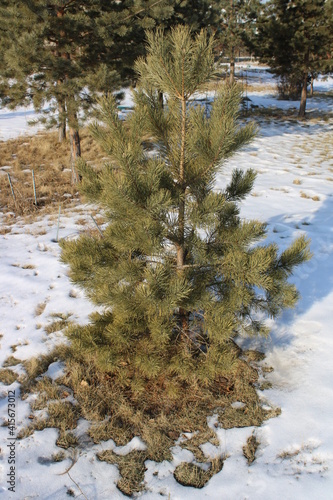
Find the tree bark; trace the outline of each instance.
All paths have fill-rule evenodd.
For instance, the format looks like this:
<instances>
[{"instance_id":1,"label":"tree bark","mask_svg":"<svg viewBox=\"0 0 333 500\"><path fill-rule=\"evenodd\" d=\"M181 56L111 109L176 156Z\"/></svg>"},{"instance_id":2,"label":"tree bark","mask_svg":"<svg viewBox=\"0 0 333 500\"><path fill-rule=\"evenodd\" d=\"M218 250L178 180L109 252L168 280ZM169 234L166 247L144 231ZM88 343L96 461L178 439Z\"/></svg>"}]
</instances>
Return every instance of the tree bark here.
<instances>
[{"instance_id":1,"label":"tree bark","mask_svg":"<svg viewBox=\"0 0 333 500\"><path fill-rule=\"evenodd\" d=\"M299 111L298 115L300 119L305 117L306 106L307 96L307 86L308 74L306 71L303 75L302 90L301 95L301 99Z\"/></svg>"},{"instance_id":2,"label":"tree bark","mask_svg":"<svg viewBox=\"0 0 333 500\"><path fill-rule=\"evenodd\" d=\"M314 77L315 76L311 75L310 91L310 96L313 97L314 89Z\"/></svg>"},{"instance_id":3,"label":"tree bark","mask_svg":"<svg viewBox=\"0 0 333 500\"><path fill-rule=\"evenodd\" d=\"M178 233L177 256L177 264L178 274L181 275L184 273L185 255L185 195L186 191L185 180L185 153L186 131L186 101L184 93L181 100L181 139L180 154L179 177L178 181L180 189L180 195L178 215ZM185 339L188 331L189 313L184 308L180 307L179 309L180 325L183 333L182 337Z\"/></svg>"},{"instance_id":4,"label":"tree bark","mask_svg":"<svg viewBox=\"0 0 333 500\"><path fill-rule=\"evenodd\" d=\"M81 180L80 176L78 177L75 166L77 160L81 155L81 150L79 130L75 98L73 95L67 98L66 104L68 119L69 130L70 146L70 154L72 174L72 182L75 183L79 180Z\"/></svg>"},{"instance_id":5,"label":"tree bark","mask_svg":"<svg viewBox=\"0 0 333 500\"><path fill-rule=\"evenodd\" d=\"M80 141L79 130L76 128L70 127L69 130L70 135L71 155L72 162L75 163L78 158L81 157L81 150Z\"/></svg>"},{"instance_id":6,"label":"tree bark","mask_svg":"<svg viewBox=\"0 0 333 500\"><path fill-rule=\"evenodd\" d=\"M60 101L58 101L59 122L58 129L58 141L59 143L63 142L66 138L66 116L64 103Z\"/></svg>"},{"instance_id":7,"label":"tree bark","mask_svg":"<svg viewBox=\"0 0 333 500\"><path fill-rule=\"evenodd\" d=\"M229 81L230 85L233 85L235 81L235 63L234 52L234 48L232 48L232 54L230 60L230 70Z\"/></svg>"}]
</instances>

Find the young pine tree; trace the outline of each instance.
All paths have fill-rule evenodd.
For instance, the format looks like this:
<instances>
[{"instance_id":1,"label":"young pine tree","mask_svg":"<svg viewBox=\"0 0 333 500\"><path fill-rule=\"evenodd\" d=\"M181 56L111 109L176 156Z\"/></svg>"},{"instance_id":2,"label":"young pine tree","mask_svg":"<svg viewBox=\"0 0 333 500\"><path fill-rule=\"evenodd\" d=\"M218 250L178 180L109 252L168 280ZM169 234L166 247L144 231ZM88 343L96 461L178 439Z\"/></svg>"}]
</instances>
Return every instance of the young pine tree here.
<instances>
[{"instance_id":1,"label":"young pine tree","mask_svg":"<svg viewBox=\"0 0 333 500\"><path fill-rule=\"evenodd\" d=\"M265 315L276 316L283 308L293 306L297 299L297 290L287 280L295 267L309 258L308 243L301 237L279 256L277 245L256 246L256 242L265 236L265 225L257 221L240 220L238 203L250 193L255 177L254 171L235 171L229 184L223 192L214 189L216 175L226 160L251 141L255 133L254 125L239 126L237 120L240 104L240 92L235 86L221 86L209 111L192 100L195 92L203 89L214 73L213 42L204 31L192 38L188 27L177 27L165 36L161 30L148 34L148 56L136 62L140 85L135 94L135 109L124 122L118 118L117 107L111 98L101 101L101 113L105 126L94 125L93 132L111 159L99 174L89 165L81 163L82 191L90 201L101 205L109 221L101 236L82 235L75 241L63 241L62 260L70 265L70 278L83 288L94 303L104 307L104 312L95 314L88 325L74 328L69 335L77 349L93 356L97 365L120 383L133 395L140 395L150 384L158 384L169 397L179 397L186 388L210 387L222 376L228 377L233 364L235 349L233 338L240 333L266 333L262 319ZM157 95L160 91L167 97L163 108Z\"/></svg>"}]
</instances>

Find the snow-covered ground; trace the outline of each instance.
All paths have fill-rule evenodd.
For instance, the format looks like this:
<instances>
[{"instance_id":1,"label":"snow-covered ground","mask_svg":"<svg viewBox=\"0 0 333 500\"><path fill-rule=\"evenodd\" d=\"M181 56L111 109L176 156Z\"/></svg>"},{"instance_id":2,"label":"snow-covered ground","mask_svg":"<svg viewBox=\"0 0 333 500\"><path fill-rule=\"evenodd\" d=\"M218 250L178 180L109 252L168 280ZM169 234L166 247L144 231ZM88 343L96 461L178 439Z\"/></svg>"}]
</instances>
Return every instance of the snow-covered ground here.
<instances>
[{"instance_id":1,"label":"snow-covered ground","mask_svg":"<svg viewBox=\"0 0 333 500\"><path fill-rule=\"evenodd\" d=\"M297 235L304 234L311 239L312 260L298 269L293 278L302 296L296 308L271 323L271 336L266 339L239 340L245 344L264 351L267 356L263 363L273 367L274 371L267 376L273 387L260 393L267 404L281 407L281 415L264 423L260 428L216 430L221 445L209 453L228 455L222 470L201 490L180 486L171 473L181 460L191 460L189 454L175 447L173 463L146 463L146 491L137 496L146 500L168 499L173 500L250 500L333 499L333 337L331 329L333 317L333 117L326 120L319 119L302 122L274 120L263 122L258 136L252 144L227 163L217 180L217 188L227 182L233 168L255 168L258 174L253 193L242 205L242 215L247 218L256 218L268 222L268 241L275 241L282 251ZM30 224L17 220L9 233L0 236L0 334L0 366L11 354L22 360L47 351L62 338L61 333L46 334L43 327L55 319L52 315L68 313L83 324L93 307L68 280L66 267L60 263L57 236L57 214L44 217ZM92 500L113 500L125 498L115 487L119 475L116 467L97 460L96 452L115 446L111 441L96 445L88 442L78 450L77 461L68 474L64 473L71 464L70 458L55 464L49 458L60 449L55 445L57 430L46 429L16 443L16 493L10 493L7 488L11 440L8 427L1 426L0 431L0 492L3 498L57 500L67 498L67 490L72 490L75 496ZM61 213L59 237L69 237L94 224L89 216L89 207L81 205ZM12 137L25 131L22 115L0 110L0 138ZM262 106L297 107L297 103L276 100L273 92L269 95L258 91L248 94L253 104ZM249 467L241 449L254 430L260 443L256 460ZM19 385L15 381L10 387L0 384L0 418L7 419L8 390L15 390L19 395ZM16 420L18 428L27 424L30 412L28 402L16 398ZM316 97L308 100L308 110L333 111L333 100ZM60 368L57 363L49 368L49 376L56 377ZM82 420L76 432L82 435L88 424ZM140 448L142 442L133 439L128 449ZM36 315L36 307L42 304L46 306L41 314ZM324 82L327 90L333 82L331 78ZM13 369L21 374L22 368L18 365ZM0 215L4 228L6 220Z\"/></svg>"}]
</instances>

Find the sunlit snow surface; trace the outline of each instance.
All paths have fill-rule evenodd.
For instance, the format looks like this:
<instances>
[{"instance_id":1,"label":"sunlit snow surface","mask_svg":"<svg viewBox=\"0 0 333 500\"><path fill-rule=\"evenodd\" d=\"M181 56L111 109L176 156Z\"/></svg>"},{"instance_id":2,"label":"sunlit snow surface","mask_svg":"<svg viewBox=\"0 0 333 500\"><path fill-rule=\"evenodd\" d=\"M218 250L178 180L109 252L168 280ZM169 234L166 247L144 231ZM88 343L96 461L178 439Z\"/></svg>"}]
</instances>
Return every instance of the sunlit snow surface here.
<instances>
[{"instance_id":1,"label":"sunlit snow surface","mask_svg":"<svg viewBox=\"0 0 333 500\"><path fill-rule=\"evenodd\" d=\"M261 393L265 404L281 407L281 415L264 423L256 432L260 445L255 462L249 467L241 450L254 428L216 430L221 445L212 449L207 446L203 450L213 455L228 454L223 469L201 490L181 486L173 479L172 472L180 460L191 460L189 453L174 448L174 462L158 464L147 462L146 489L139 497L148 500L168 499L175 500L232 500L333 499L333 332L333 117L328 120L266 122L255 141L226 164L217 180L216 189L226 184L233 168L255 168L258 174L253 192L242 205L242 217L257 218L268 223L268 242L276 241L282 251L298 235L304 234L311 239L312 260L297 270L293 278L302 296L295 310L286 312L276 321L270 321L271 333L269 339L239 340L245 345L264 350L267 356L263 363L273 367L274 371L267 376L273 387ZM0 236L0 300L1 334L0 365L11 355L23 360L47 351L63 337L61 333L46 334L43 327L54 320L57 313L71 314L70 319L84 323L93 309L82 293L69 282L66 268L59 260L59 247L56 241L57 215L49 215L31 224L17 220L11 231ZM65 471L71 464L71 460L50 464L51 455L61 450L56 446L57 432L54 428L41 431L17 443L17 483L15 495L7 492L8 454L8 429L0 426L0 492L3 498L57 500L67 498L68 487L81 499L80 491ZM116 467L97 460L96 452L111 448L120 453L145 446L139 439L132 440L125 449L116 449L112 440L96 446L84 438L84 444L79 447L77 461L69 473L89 500L109 500L126 498L117 489L115 485L119 477ZM59 237L72 237L82 229L82 218L86 217L86 227L92 224L88 206L82 205L61 214ZM31 114L12 113L2 109L0 113L0 140L26 132L25 118ZM260 106L297 107L298 103L276 100L273 87L270 95L264 92L249 93L252 103ZM307 107L310 112L333 110L333 99L322 98L318 95L309 101ZM29 423L29 400L22 401L17 398L17 423L19 428ZM15 382L9 388L0 384L0 417L7 419L7 389L19 391L19 385ZM53 379L62 374L62 363L52 363L47 374ZM82 419L76 433L84 437L88 423ZM332 78L318 83L324 91L332 88ZM45 304L44 312L36 316L36 306ZM23 374L20 364L13 369ZM265 74L258 73L265 83Z\"/></svg>"}]
</instances>

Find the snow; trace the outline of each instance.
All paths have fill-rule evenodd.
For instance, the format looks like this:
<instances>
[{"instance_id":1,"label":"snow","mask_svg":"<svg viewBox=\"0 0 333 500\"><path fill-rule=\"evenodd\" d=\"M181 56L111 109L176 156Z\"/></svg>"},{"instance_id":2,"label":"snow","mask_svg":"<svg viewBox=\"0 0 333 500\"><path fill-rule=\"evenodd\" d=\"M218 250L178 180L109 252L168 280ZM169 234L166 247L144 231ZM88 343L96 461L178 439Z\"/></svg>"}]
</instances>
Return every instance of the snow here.
<instances>
[{"instance_id":1,"label":"snow","mask_svg":"<svg viewBox=\"0 0 333 500\"><path fill-rule=\"evenodd\" d=\"M333 499L333 338L331 327L333 320L333 118L321 119L319 113L316 120L299 121L262 120L260 131L253 143L228 162L217 180L216 190L227 183L233 168L254 168L258 173L253 192L242 205L242 216L268 222L268 242L276 242L282 251L295 237L303 234L311 240L312 260L298 269L292 279L301 293L301 299L294 310L285 312L277 321L270 320L271 334L267 339L238 339L242 345L263 350L267 355L262 363L275 369L266 376L272 387L260 393L264 405L281 408L281 415L265 422L260 428L215 429L213 415L209 421L219 440L219 446L203 445L202 450L208 456L227 456L222 470L201 490L183 487L174 480L172 472L182 460L192 461L192 453L176 445L173 449L173 462L146 462L146 491L137 496L146 500L168 498L175 500L226 500ZM66 267L59 260L60 250L56 240L58 214L43 217L29 224L17 218L10 232L0 235L0 300L1 334L0 365L11 355L23 360L48 352L55 344L64 340L61 332L46 334L43 327L57 319L56 314L69 315L69 321L87 322L93 307L69 281ZM111 448L120 455L134 449L144 449L144 444L138 437L118 449L112 440L95 446L90 440L80 445L77 454L58 463L52 462L51 456L61 450L55 444L58 432L54 429L44 429L16 443L17 455L17 493L7 491L8 457L8 427L0 426L0 464L1 490L4 498L36 498L58 500L66 498L68 489L77 497L104 500L125 498L115 486L119 476L117 467L97 460L96 453ZM83 227L77 220L86 217L86 227L92 224L89 205L81 205L61 213L59 238L74 237ZM11 112L3 109L0 113L0 140L26 133L26 118L33 118L32 110ZM14 382L10 387L0 384L0 418L7 420L7 390L16 390L16 424L20 428L29 422L29 400L19 400L19 382ZM261 91L249 91L248 96L256 106L297 107L298 103L278 100L267 87ZM253 431L260 443L255 461L249 466L242 453L242 448ZM333 111L333 101L316 94L307 104L308 112ZM63 373L63 364L56 362L50 365L46 374L53 380ZM333 78L320 79L317 87L322 90L333 89ZM271 82L271 75L259 68L250 75ZM83 435L89 423L81 419L75 433ZM24 372L20 364L12 368L19 374ZM0 213L2 227L6 227L5 217ZM131 102L127 94L126 107Z\"/></svg>"},{"instance_id":2,"label":"snow","mask_svg":"<svg viewBox=\"0 0 333 500\"><path fill-rule=\"evenodd\" d=\"M29 125L29 121L33 120L36 116L32 106L28 107L19 107L12 111L5 108L0 108L0 140L5 140L12 139L20 135L35 134L38 129L39 131L42 127L39 125Z\"/></svg>"}]
</instances>

